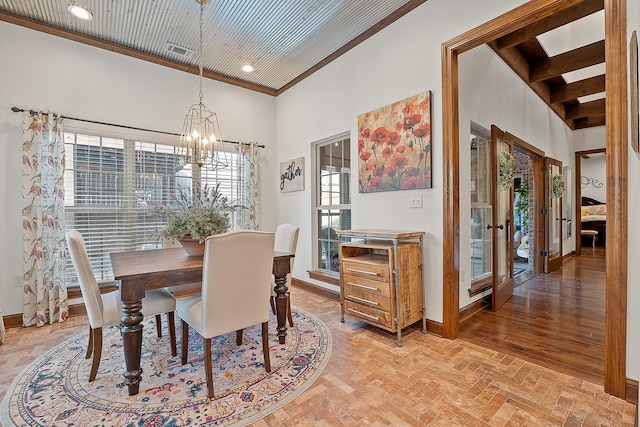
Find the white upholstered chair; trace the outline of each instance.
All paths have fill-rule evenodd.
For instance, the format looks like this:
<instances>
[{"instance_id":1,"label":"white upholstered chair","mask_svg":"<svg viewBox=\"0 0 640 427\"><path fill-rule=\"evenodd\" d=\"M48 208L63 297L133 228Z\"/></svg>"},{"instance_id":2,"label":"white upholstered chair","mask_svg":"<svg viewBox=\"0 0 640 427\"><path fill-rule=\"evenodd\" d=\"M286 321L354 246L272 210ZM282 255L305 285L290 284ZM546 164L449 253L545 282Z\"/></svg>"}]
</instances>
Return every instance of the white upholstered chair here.
<instances>
[{"instance_id":1,"label":"white upholstered chair","mask_svg":"<svg viewBox=\"0 0 640 427\"><path fill-rule=\"evenodd\" d=\"M89 342L86 355L87 360L93 354L92 364L89 379L89 383L95 379L100 362L102 349L102 328L120 323L122 315L119 291L101 294L94 274L91 267L82 235L73 229L66 232L67 242L73 265L76 270L90 325ZM177 302L171 293L163 289L147 290L142 303L143 314L147 316L156 316L157 328L160 337L160 313L167 313L172 355L177 356L176 346L174 310Z\"/></svg>"},{"instance_id":2,"label":"white upholstered chair","mask_svg":"<svg viewBox=\"0 0 640 427\"><path fill-rule=\"evenodd\" d=\"M203 266L202 294L178 300L177 313L182 320L181 361L183 365L187 363L189 325L193 328L204 338L205 366L208 396L214 398L211 338L235 331L237 344L242 345L242 329L262 323L262 340L265 370L271 372L268 345L269 291L265 285L272 273L273 259L274 234L257 231L242 230L211 236L206 239Z\"/></svg>"},{"instance_id":3,"label":"white upholstered chair","mask_svg":"<svg viewBox=\"0 0 640 427\"><path fill-rule=\"evenodd\" d=\"M290 253L295 254L299 232L299 227L287 223L283 223L276 228L275 235L274 251ZM286 284L289 290L287 297L287 315L290 326L293 326L290 298L291 282L291 278L295 258L290 258L290 272L287 276L287 282ZM274 290L275 284L273 276L270 283L271 293L270 303L273 312L276 313L275 299L276 295Z\"/></svg>"}]
</instances>

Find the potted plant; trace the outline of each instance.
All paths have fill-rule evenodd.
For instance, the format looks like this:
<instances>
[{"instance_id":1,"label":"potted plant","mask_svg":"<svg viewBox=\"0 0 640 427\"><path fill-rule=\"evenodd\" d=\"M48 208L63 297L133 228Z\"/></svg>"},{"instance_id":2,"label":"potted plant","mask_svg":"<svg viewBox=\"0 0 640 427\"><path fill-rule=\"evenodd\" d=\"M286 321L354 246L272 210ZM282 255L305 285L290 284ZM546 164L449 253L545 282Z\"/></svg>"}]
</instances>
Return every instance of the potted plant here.
<instances>
[{"instance_id":1,"label":"potted plant","mask_svg":"<svg viewBox=\"0 0 640 427\"><path fill-rule=\"evenodd\" d=\"M183 188L178 185L178 192L180 197L176 199L178 209L172 208L165 205L157 205L152 208L152 216L166 216L168 220L166 225L161 232L161 237L170 240L178 240L190 256L204 256L204 240L209 236L229 231L230 224L229 213L235 211L239 206L229 204L227 197L220 195L219 184L214 188L205 187L200 191L194 190L193 197L188 197Z\"/></svg>"}]
</instances>

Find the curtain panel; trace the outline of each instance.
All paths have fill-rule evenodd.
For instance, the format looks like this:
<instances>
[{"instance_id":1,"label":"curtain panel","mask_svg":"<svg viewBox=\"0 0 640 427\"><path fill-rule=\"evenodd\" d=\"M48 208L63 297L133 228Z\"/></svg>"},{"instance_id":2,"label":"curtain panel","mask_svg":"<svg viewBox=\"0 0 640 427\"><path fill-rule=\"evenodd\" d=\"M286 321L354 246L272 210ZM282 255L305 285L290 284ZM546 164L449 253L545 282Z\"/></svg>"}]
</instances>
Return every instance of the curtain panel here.
<instances>
[{"instance_id":1,"label":"curtain panel","mask_svg":"<svg viewBox=\"0 0 640 427\"><path fill-rule=\"evenodd\" d=\"M258 205L259 196L258 187L258 171L259 149L258 144L254 142L252 143L242 143L238 145L238 149L241 156L241 161L243 165L241 169L242 173L240 180L244 185L243 194L243 204L246 208L241 211L241 215L238 216L238 228L241 229L259 230Z\"/></svg>"},{"instance_id":2,"label":"curtain panel","mask_svg":"<svg viewBox=\"0 0 640 427\"><path fill-rule=\"evenodd\" d=\"M68 314L65 274L66 257L65 252L64 219L64 172L65 158L62 120L51 114L24 114L23 129L22 183L23 189L22 224L23 228L23 322L24 326L41 325L57 321L61 322L65 320Z\"/></svg>"}]
</instances>

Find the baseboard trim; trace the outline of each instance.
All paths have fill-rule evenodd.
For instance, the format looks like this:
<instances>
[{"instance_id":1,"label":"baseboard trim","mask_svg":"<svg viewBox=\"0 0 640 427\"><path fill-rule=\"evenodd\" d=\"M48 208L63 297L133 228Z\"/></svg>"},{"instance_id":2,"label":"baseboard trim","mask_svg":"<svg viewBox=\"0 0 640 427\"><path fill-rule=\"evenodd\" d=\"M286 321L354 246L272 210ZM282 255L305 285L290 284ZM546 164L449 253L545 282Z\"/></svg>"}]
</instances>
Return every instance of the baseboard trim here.
<instances>
[{"instance_id":1,"label":"baseboard trim","mask_svg":"<svg viewBox=\"0 0 640 427\"><path fill-rule=\"evenodd\" d=\"M626 401L637 405L638 403L639 385L639 381L627 378L626 381L625 399Z\"/></svg>"},{"instance_id":2,"label":"baseboard trim","mask_svg":"<svg viewBox=\"0 0 640 427\"><path fill-rule=\"evenodd\" d=\"M317 295L325 297L340 302L340 292L329 289L298 279L292 277L291 281L292 287L296 287Z\"/></svg>"},{"instance_id":3,"label":"baseboard trim","mask_svg":"<svg viewBox=\"0 0 640 427\"><path fill-rule=\"evenodd\" d=\"M459 310L460 316L460 322L463 322L468 319L472 317L477 313L489 305L491 300L491 295L488 295L475 301L471 303Z\"/></svg>"},{"instance_id":4,"label":"baseboard trim","mask_svg":"<svg viewBox=\"0 0 640 427\"><path fill-rule=\"evenodd\" d=\"M436 335L440 337L443 337L444 331L443 325L442 323L427 319L427 332L431 334Z\"/></svg>"},{"instance_id":5,"label":"baseboard trim","mask_svg":"<svg viewBox=\"0 0 640 427\"><path fill-rule=\"evenodd\" d=\"M564 255L562 261L563 263L569 258L576 255L576 254L575 250Z\"/></svg>"},{"instance_id":6,"label":"baseboard trim","mask_svg":"<svg viewBox=\"0 0 640 427\"><path fill-rule=\"evenodd\" d=\"M11 315L3 316L3 321L6 329L7 328L12 328L21 327L23 323L22 320L22 314L15 314Z\"/></svg>"}]
</instances>

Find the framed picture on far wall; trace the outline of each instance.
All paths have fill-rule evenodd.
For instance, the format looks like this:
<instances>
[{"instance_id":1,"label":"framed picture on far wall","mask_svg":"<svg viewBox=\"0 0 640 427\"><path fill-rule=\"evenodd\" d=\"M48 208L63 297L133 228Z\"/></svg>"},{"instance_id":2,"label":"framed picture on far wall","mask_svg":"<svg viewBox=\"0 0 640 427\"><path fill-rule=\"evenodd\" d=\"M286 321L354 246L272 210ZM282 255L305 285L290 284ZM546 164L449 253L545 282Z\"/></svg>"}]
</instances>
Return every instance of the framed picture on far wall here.
<instances>
[{"instance_id":1,"label":"framed picture on far wall","mask_svg":"<svg viewBox=\"0 0 640 427\"><path fill-rule=\"evenodd\" d=\"M431 131L430 127L431 111L431 92L427 91L358 116L358 188L360 193L431 188Z\"/></svg>"}]
</instances>

